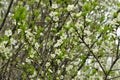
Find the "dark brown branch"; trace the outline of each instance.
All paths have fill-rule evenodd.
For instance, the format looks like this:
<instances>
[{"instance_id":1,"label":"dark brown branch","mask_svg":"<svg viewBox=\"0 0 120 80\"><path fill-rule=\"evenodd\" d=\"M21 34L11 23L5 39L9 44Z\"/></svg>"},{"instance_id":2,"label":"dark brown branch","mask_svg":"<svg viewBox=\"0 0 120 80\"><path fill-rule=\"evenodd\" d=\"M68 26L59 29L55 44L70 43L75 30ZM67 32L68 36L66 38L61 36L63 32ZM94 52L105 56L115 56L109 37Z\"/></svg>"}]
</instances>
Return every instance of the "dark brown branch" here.
<instances>
[{"instance_id":1,"label":"dark brown branch","mask_svg":"<svg viewBox=\"0 0 120 80\"><path fill-rule=\"evenodd\" d=\"M112 70L112 69L117 61L118 61L119 57L118 55L119 51L120 40L118 40L117 50L116 55L116 59L115 59L110 67L109 72L108 70L106 77L105 75L105 80L109 80L107 78L110 73Z\"/></svg>"},{"instance_id":2,"label":"dark brown branch","mask_svg":"<svg viewBox=\"0 0 120 80\"><path fill-rule=\"evenodd\" d=\"M8 15L12 6L14 0L11 0L11 1L8 8L7 13L6 13L2 23L0 27L0 31L2 29L4 25Z\"/></svg>"},{"instance_id":3,"label":"dark brown branch","mask_svg":"<svg viewBox=\"0 0 120 80\"><path fill-rule=\"evenodd\" d=\"M76 30L76 31L79 36L79 37L88 49L90 53L91 53L98 63L102 70L105 75L106 75L106 71L104 69L102 65L98 59L98 58L93 52L89 46L80 35L78 32L78 30Z\"/></svg>"}]
</instances>

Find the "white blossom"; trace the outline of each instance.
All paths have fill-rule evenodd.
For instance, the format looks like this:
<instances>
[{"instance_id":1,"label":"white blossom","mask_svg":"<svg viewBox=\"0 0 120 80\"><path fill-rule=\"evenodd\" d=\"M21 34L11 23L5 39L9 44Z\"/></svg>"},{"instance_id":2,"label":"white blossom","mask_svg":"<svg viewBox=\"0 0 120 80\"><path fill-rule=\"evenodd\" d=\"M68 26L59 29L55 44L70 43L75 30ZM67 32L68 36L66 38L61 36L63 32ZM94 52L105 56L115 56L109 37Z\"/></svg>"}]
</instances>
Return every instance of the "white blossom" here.
<instances>
[{"instance_id":1,"label":"white blossom","mask_svg":"<svg viewBox=\"0 0 120 80\"><path fill-rule=\"evenodd\" d=\"M39 45L36 41L35 46L35 48L38 49L39 47Z\"/></svg>"},{"instance_id":2,"label":"white blossom","mask_svg":"<svg viewBox=\"0 0 120 80\"><path fill-rule=\"evenodd\" d=\"M93 59L87 59L87 62L86 60L87 64L91 64L92 60Z\"/></svg>"},{"instance_id":3,"label":"white blossom","mask_svg":"<svg viewBox=\"0 0 120 80\"><path fill-rule=\"evenodd\" d=\"M85 38L85 42L88 44L92 43L91 42L91 39L87 38Z\"/></svg>"},{"instance_id":4,"label":"white blossom","mask_svg":"<svg viewBox=\"0 0 120 80\"><path fill-rule=\"evenodd\" d=\"M60 35L61 39L66 39L67 37L66 33L65 35L64 33L61 37Z\"/></svg>"},{"instance_id":5,"label":"white blossom","mask_svg":"<svg viewBox=\"0 0 120 80\"><path fill-rule=\"evenodd\" d=\"M58 21L60 19L56 16L54 16L53 19L54 21Z\"/></svg>"},{"instance_id":6,"label":"white blossom","mask_svg":"<svg viewBox=\"0 0 120 80\"><path fill-rule=\"evenodd\" d=\"M115 40L115 44L118 45L118 40Z\"/></svg>"},{"instance_id":7,"label":"white blossom","mask_svg":"<svg viewBox=\"0 0 120 80\"><path fill-rule=\"evenodd\" d=\"M51 57L54 58L55 58L55 54L51 54Z\"/></svg>"},{"instance_id":8,"label":"white blossom","mask_svg":"<svg viewBox=\"0 0 120 80\"><path fill-rule=\"evenodd\" d=\"M80 69L77 73L79 76L81 73Z\"/></svg>"},{"instance_id":9,"label":"white blossom","mask_svg":"<svg viewBox=\"0 0 120 80\"><path fill-rule=\"evenodd\" d=\"M15 45L15 49L19 48L19 45Z\"/></svg>"},{"instance_id":10,"label":"white blossom","mask_svg":"<svg viewBox=\"0 0 120 80\"><path fill-rule=\"evenodd\" d=\"M47 62L46 65L46 67L50 66L50 62Z\"/></svg>"},{"instance_id":11,"label":"white blossom","mask_svg":"<svg viewBox=\"0 0 120 80\"><path fill-rule=\"evenodd\" d=\"M52 8L56 9L57 8L58 8L57 4L52 4Z\"/></svg>"},{"instance_id":12,"label":"white blossom","mask_svg":"<svg viewBox=\"0 0 120 80\"><path fill-rule=\"evenodd\" d=\"M62 74L60 77L60 79L63 79L64 78Z\"/></svg>"},{"instance_id":13,"label":"white blossom","mask_svg":"<svg viewBox=\"0 0 120 80\"><path fill-rule=\"evenodd\" d=\"M5 31L5 35L8 37L12 35L12 31L10 29Z\"/></svg>"},{"instance_id":14,"label":"white blossom","mask_svg":"<svg viewBox=\"0 0 120 80\"><path fill-rule=\"evenodd\" d=\"M99 64L98 63L94 63L94 67L97 68L99 67Z\"/></svg>"},{"instance_id":15,"label":"white blossom","mask_svg":"<svg viewBox=\"0 0 120 80\"><path fill-rule=\"evenodd\" d=\"M61 72L62 71L58 70L57 73L60 74Z\"/></svg>"},{"instance_id":16,"label":"white blossom","mask_svg":"<svg viewBox=\"0 0 120 80\"><path fill-rule=\"evenodd\" d=\"M82 13L83 12L81 12L80 12L76 14L78 18Z\"/></svg>"},{"instance_id":17,"label":"white blossom","mask_svg":"<svg viewBox=\"0 0 120 80\"><path fill-rule=\"evenodd\" d=\"M112 57L108 57L107 61L106 68L110 67L110 66L112 63Z\"/></svg>"},{"instance_id":18,"label":"white blossom","mask_svg":"<svg viewBox=\"0 0 120 80\"><path fill-rule=\"evenodd\" d=\"M120 28L118 28L117 31L117 36L120 37Z\"/></svg>"},{"instance_id":19,"label":"white blossom","mask_svg":"<svg viewBox=\"0 0 120 80\"><path fill-rule=\"evenodd\" d=\"M52 17L57 15L59 13L57 12L53 11L55 12L52 11L52 13L51 11L49 15Z\"/></svg>"},{"instance_id":20,"label":"white blossom","mask_svg":"<svg viewBox=\"0 0 120 80\"><path fill-rule=\"evenodd\" d=\"M57 60L57 64L59 65L61 61L59 60Z\"/></svg>"},{"instance_id":21,"label":"white blossom","mask_svg":"<svg viewBox=\"0 0 120 80\"><path fill-rule=\"evenodd\" d=\"M19 29L18 29L18 34L23 30Z\"/></svg>"},{"instance_id":22,"label":"white blossom","mask_svg":"<svg viewBox=\"0 0 120 80\"><path fill-rule=\"evenodd\" d=\"M33 58L34 56L34 54L32 54L31 53L30 58Z\"/></svg>"},{"instance_id":23,"label":"white blossom","mask_svg":"<svg viewBox=\"0 0 120 80\"><path fill-rule=\"evenodd\" d=\"M64 42L62 40L57 40L57 42L54 46L54 47L58 47Z\"/></svg>"},{"instance_id":24,"label":"white blossom","mask_svg":"<svg viewBox=\"0 0 120 80\"><path fill-rule=\"evenodd\" d=\"M23 63L22 61L22 65L25 65L24 61Z\"/></svg>"},{"instance_id":25,"label":"white blossom","mask_svg":"<svg viewBox=\"0 0 120 80\"><path fill-rule=\"evenodd\" d=\"M95 53L99 52L98 51L98 48L94 48L93 51Z\"/></svg>"},{"instance_id":26,"label":"white blossom","mask_svg":"<svg viewBox=\"0 0 120 80\"><path fill-rule=\"evenodd\" d=\"M79 61L77 61L72 64L77 65L79 64Z\"/></svg>"},{"instance_id":27,"label":"white blossom","mask_svg":"<svg viewBox=\"0 0 120 80\"><path fill-rule=\"evenodd\" d=\"M55 52L55 54L59 54L58 55L62 53L60 49L56 49Z\"/></svg>"},{"instance_id":28,"label":"white blossom","mask_svg":"<svg viewBox=\"0 0 120 80\"><path fill-rule=\"evenodd\" d=\"M37 72L35 70L34 72L31 76L30 74L30 78L32 78L36 76L37 74Z\"/></svg>"},{"instance_id":29,"label":"white blossom","mask_svg":"<svg viewBox=\"0 0 120 80\"><path fill-rule=\"evenodd\" d=\"M84 30L84 33L88 35L89 37L91 34L90 30Z\"/></svg>"},{"instance_id":30,"label":"white blossom","mask_svg":"<svg viewBox=\"0 0 120 80\"><path fill-rule=\"evenodd\" d=\"M6 45L8 42L9 41L3 41L1 44L2 47Z\"/></svg>"},{"instance_id":31,"label":"white blossom","mask_svg":"<svg viewBox=\"0 0 120 80\"><path fill-rule=\"evenodd\" d=\"M49 67L48 71L52 73L53 72Z\"/></svg>"},{"instance_id":32,"label":"white blossom","mask_svg":"<svg viewBox=\"0 0 120 80\"><path fill-rule=\"evenodd\" d=\"M70 65L66 67L66 71L68 71L73 68L73 65Z\"/></svg>"},{"instance_id":33,"label":"white blossom","mask_svg":"<svg viewBox=\"0 0 120 80\"><path fill-rule=\"evenodd\" d=\"M39 2L39 0L36 0L36 2Z\"/></svg>"},{"instance_id":34,"label":"white blossom","mask_svg":"<svg viewBox=\"0 0 120 80\"><path fill-rule=\"evenodd\" d=\"M74 9L74 5L68 5L67 9L68 11L72 11Z\"/></svg>"},{"instance_id":35,"label":"white blossom","mask_svg":"<svg viewBox=\"0 0 120 80\"><path fill-rule=\"evenodd\" d=\"M30 64L31 62L31 60L27 58L26 57L26 62Z\"/></svg>"},{"instance_id":36,"label":"white blossom","mask_svg":"<svg viewBox=\"0 0 120 80\"><path fill-rule=\"evenodd\" d=\"M30 29L29 29L25 31L27 37L32 36L34 35L30 32L32 30Z\"/></svg>"},{"instance_id":37,"label":"white blossom","mask_svg":"<svg viewBox=\"0 0 120 80\"><path fill-rule=\"evenodd\" d=\"M41 31L40 36L44 36L44 35Z\"/></svg>"},{"instance_id":38,"label":"white blossom","mask_svg":"<svg viewBox=\"0 0 120 80\"><path fill-rule=\"evenodd\" d=\"M11 44L15 45L17 42L15 39L11 38L10 40Z\"/></svg>"}]
</instances>

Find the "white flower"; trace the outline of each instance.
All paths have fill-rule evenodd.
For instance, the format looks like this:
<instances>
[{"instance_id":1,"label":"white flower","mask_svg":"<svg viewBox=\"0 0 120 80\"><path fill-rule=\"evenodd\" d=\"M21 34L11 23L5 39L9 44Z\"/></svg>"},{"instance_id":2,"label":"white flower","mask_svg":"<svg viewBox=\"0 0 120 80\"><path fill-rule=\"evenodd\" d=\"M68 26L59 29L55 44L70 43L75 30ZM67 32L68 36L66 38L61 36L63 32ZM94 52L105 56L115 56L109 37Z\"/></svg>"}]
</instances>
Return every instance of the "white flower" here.
<instances>
[{"instance_id":1,"label":"white flower","mask_svg":"<svg viewBox=\"0 0 120 80\"><path fill-rule=\"evenodd\" d=\"M107 61L106 68L110 67L110 66L112 63L112 57L108 57Z\"/></svg>"},{"instance_id":2,"label":"white flower","mask_svg":"<svg viewBox=\"0 0 120 80\"><path fill-rule=\"evenodd\" d=\"M65 35L64 33L61 37L60 35L61 39L66 39L67 37L66 33Z\"/></svg>"},{"instance_id":3,"label":"white flower","mask_svg":"<svg viewBox=\"0 0 120 80\"><path fill-rule=\"evenodd\" d=\"M94 67L97 68L98 68L99 64L98 63L94 63Z\"/></svg>"},{"instance_id":4,"label":"white flower","mask_svg":"<svg viewBox=\"0 0 120 80\"><path fill-rule=\"evenodd\" d=\"M66 67L66 71L68 71L73 68L73 65L70 65Z\"/></svg>"},{"instance_id":5,"label":"white flower","mask_svg":"<svg viewBox=\"0 0 120 80\"><path fill-rule=\"evenodd\" d=\"M23 63L22 61L22 65L25 65L24 61Z\"/></svg>"},{"instance_id":6,"label":"white flower","mask_svg":"<svg viewBox=\"0 0 120 80\"><path fill-rule=\"evenodd\" d=\"M64 78L62 74L60 77L60 79L63 79Z\"/></svg>"},{"instance_id":7,"label":"white flower","mask_svg":"<svg viewBox=\"0 0 120 80\"><path fill-rule=\"evenodd\" d=\"M69 27L69 26L72 21L70 20L66 22L67 27Z\"/></svg>"},{"instance_id":8,"label":"white flower","mask_svg":"<svg viewBox=\"0 0 120 80\"><path fill-rule=\"evenodd\" d=\"M88 44L92 43L91 42L91 39L87 38L85 38L85 42Z\"/></svg>"},{"instance_id":9,"label":"white flower","mask_svg":"<svg viewBox=\"0 0 120 80\"><path fill-rule=\"evenodd\" d=\"M79 64L79 61L77 61L72 64L77 65Z\"/></svg>"},{"instance_id":10,"label":"white flower","mask_svg":"<svg viewBox=\"0 0 120 80\"><path fill-rule=\"evenodd\" d=\"M84 30L84 33L88 35L89 37L91 34L92 33L88 30Z\"/></svg>"},{"instance_id":11,"label":"white flower","mask_svg":"<svg viewBox=\"0 0 120 80\"><path fill-rule=\"evenodd\" d=\"M79 72L76 74L80 75L81 73L81 71L77 71Z\"/></svg>"},{"instance_id":12,"label":"white flower","mask_svg":"<svg viewBox=\"0 0 120 80\"><path fill-rule=\"evenodd\" d=\"M53 46L56 47L60 46L63 42L62 40L57 40L57 43Z\"/></svg>"},{"instance_id":13,"label":"white flower","mask_svg":"<svg viewBox=\"0 0 120 80\"><path fill-rule=\"evenodd\" d=\"M55 54L59 54L58 55L62 53L60 49L56 49L55 52Z\"/></svg>"},{"instance_id":14,"label":"white flower","mask_svg":"<svg viewBox=\"0 0 120 80\"><path fill-rule=\"evenodd\" d=\"M31 30L32 29L29 29L25 31L26 35L31 36L32 35Z\"/></svg>"},{"instance_id":15,"label":"white flower","mask_svg":"<svg viewBox=\"0 0 120 80\"><path fill-rule=\"evenodd\" d=\"M55 54L51 54L51 57L54 58L55 58Z\"/></svg>"},{"instance_id":16,"label":"white flower","mask_svg":"<svg viewBox=\"0 0 120 80\"><path fill-rule=\"evenodd\" d=\"M7 41L6 41L1 42L5 45L9 42Z\"/></svg>"},{"instance_id":17,"label":"white flower","mask_svg":"<svg viewBox=\"0 0 120 80\"><path fill-rule=\"evenodd\" d=\"M44 35L41 31L40 36L44 36Z\"/></svg>"},{"instance_id":18,"label":"white flower","mask_svg":"<svg viewBox=\"0 0 120 80\"><path fill-rule=\"evenodd\" d=\"M50 62L47 62L46 65L46 67L50 66Z\"/></svg>"},{"instance_id":19,"label":"white flower","mask_svg":"<svg viewBox=\"0 0 120 80\"><path fill-rule=\"evenodd\" d=\"M72 17L76 16L76 13L71 13L71 15Z\"/></svg>"},{"instance_id":20,"label":"white flower","mask_svg":"<svg viewBox=\"0 0 120 80\"><path fill-rule=\"evenodd\" d=\"M19 29L18 29L18 34L23 30Z\"/></svg>"},{"instance_id":21,"label":"white flower","mask_svg":"<svg viewBox=\"0 0 120 80\"><path fill-rule=\"evenodd\" d=\"M49 67L48 71L52 73L53 72Z\"/></svg>"},{"instance_id":22,"label":"white flower","mask_svg":"<svg viewBox=\"0 0 120 80\"><path fill-rule=\"evenodd\" d=\"M39 47L39 45L36 41L35 46L35 48L38 49Z\"/></svg>"},{"instance_id":23,"label":"white flower","mask_svg":"<svg viewBox=\"0 0 120 80\"><path fill-rule=\"evenodd\" d=\"M53 19L54 21L58 21L60 19L56 16L54 16Z\"/></svg>"},{"instance_id":24,"label":"white flower","mask_svg":"<svg viewBox=\"0 0 120 80\"><path fill-rule=\"evenodd\" d=\"M115 40L115 44L118 45L118 40Z\"/></svg>"},{"instance_id":25,"label":"white flower","mask_svg":"<svg viewBox=\"0 0 120 80\"><path fill-rule=\"evenodd\" d=\"M58 66L61 62L60 60L57 60L57 61Z\"/></svg>"},{"instance_id":26,"label":"white flower","mask_svg":"<svg viewBox=\"0 0 120 80\"><path fill-rule=\"evenodd\" d=\"M10 29L5 31L5 35L8 37L12 35L12 31Z\"/></svg>"},{"instance_id":27,"label":"white flower","mask_svg":"<svg viewBox=\"0 0 120 80\"><path fill-rule=\"evenodd\" d=\"M120 28L118 28L117 31L117 36L120 37Z\"/></svg>"},{"instance_id":28,"label":"white flower","mask_svg":"<svg viewBox=\"0 0 120 80\"><path fill-rule=\"evenodd\" d=\"M89 64L93 61L90 59L88 59L87 62Z\"/></svg>"},{"instance_id":29,"label":"white flower","mask_svg":"<svg viewBox=\"0 0 120 80\"><path fill-rule=\"evenodd\" d=\"M72 11L74 9L74 5L68 5L67 9L68 11Z\"/></svg>"},{"instance_id":30,"label":"white flower","mask_svg":"<svg viewBox=\"0 0 120 80\"><path fill-rule=\"evenodd\" d=\"M56 9L57 8L58 8L57 4L52 4L52 8Z\"/></svg>"},{"instance_id":31,"label":"white flower","mask_svg":"<svg viewBox=\"0 0 120 80\"><path fill-rule=\"evenodd\" d=\"M10 40L11 44L15 45L17 42L15 39L11 38Z\"/></svg>"},{"instance_id":32,"label":"white flower","mask_svg":"<svg viewBox=\"0 0 120 80\"><path fill-rule=\"evenodd\" d=\"M30 8L27 4L26 7L27 12Z\"/></svg>"},{"instance_id":33,"label":"white flower","mask_svg":"<svg viewBox=\"0 0 120 80\"><path fill-rule=\"evenodd\" d=\"M36 0L36 2L39 2L39 0Z\"/></svg>"},{"instance_id":34,"label":"white flower","mask_svg":"<svg viewBox=\"0 0 120 80\"><path fill-rule=\"evenodd\" d=\"M19 46L17 45L15 45L15 49L19 48Z\"/></svg>"},{"instance_id":35,"label":"white flower","mask_svg":"<svg viewBox=\"0 0 120 80\"><path fill-rule=\"evenodd\" d=\"M30 64L31 62L31 60L27 58L26 57L26 62Z\"/></svg>"},{"instance_id":36,"label":"white flower","mask_svg":"<svg viewBox=\"0 0 120 80\"><path fill-rule=\"evenodd\" d=\"M32 54L31 53L30 58L33 58L34 56L34 54Z\"/></svg>"},{"instance_id":37,"label":"white flower","mask_svg":"<svg viewBox=\"0 0 120 80\"><path fill-rule=\"evenodd\" d=\"M76 14L78 18L82 13L83 12L81 12L80 12Z\"/></svg>"},{"instance_id":38,"label":"white flower","mask_svg":"<svg viewBox=\"0 0 120 80\"><path fill-rule=\"evenodd\" d=\"M37 74L37 72L35 70L34 72L31 76L30 74L30 78L32 78L36 76Z\"/></svg>"},{"instance_id":39,"label":"white flower","mask_svg":"<svg viewBox=\"0 0 120 80\"><path fill-rule=\"evenodd\" d=\"M52 17L57 15L58 13L59 12L54 12L52 11L49 15Z\"/></svg>"},{"instance_id":40,"label":"white flower","mask_svg":"<svg viewBox=\"0 0 120 80\"><path fill-rule=\"evenodd\" d=\"M61 72L62 71L58 70L57 73L60 74Z\"/></svg>"},{"instance_id":41,"label":"white flower","mask_svg":"<svg viewBox=\"0 0 120 80\"><path fill-rule=\"evenodd\" d=\"M96 49L95 47L93 50L94 53L97 53L98 51L97 47Z\"/></svg>"},{"instance_id":42,"label":"white flower","mask_svg":"<svg viewBox=\"0 0 120 80\"><path fill-rule=\"evenodd\" d=\"M83 26L78 20L75 24L76 27L79 28L82 26Z\"/></svg>"}]
</instances>

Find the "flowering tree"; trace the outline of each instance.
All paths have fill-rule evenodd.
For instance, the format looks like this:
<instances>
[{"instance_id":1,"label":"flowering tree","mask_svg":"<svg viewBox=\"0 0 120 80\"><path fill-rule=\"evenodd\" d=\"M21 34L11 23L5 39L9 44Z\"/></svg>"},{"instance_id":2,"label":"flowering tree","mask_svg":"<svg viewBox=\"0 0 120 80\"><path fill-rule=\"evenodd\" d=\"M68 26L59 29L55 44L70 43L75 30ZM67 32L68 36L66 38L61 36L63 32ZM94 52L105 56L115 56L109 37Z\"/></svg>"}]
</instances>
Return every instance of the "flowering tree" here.
<instances>
[{"instance_id":1,"label":"flowering tree","mask_svg":"<svg viewBox=\"0 0 120 80\"><path fill-rule=\"evenodd\" d=\"M120 2L117 0L0 0L0 24L1 22L0 29L0 79L3 80L120 80L120 67L119 62L120 54L119 50L120 34L120 28L118 28L120 23L120 16L119 12Z\"/></svg>"}]
</instances>

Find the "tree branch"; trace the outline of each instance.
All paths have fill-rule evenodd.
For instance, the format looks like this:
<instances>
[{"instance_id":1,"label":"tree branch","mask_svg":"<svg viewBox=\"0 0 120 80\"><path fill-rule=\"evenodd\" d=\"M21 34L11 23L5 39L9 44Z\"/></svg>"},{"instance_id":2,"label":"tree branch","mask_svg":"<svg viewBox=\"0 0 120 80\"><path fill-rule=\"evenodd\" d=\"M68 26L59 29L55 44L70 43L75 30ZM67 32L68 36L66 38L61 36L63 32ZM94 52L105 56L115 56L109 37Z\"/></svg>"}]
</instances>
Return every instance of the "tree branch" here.
<instances>
[{"instance_id":1,"label":"tree branch","mask_svg":"<svg viewBox=\"0 0 120 80\"><path fill-rule=\"evenodd\" d=\"M11 0L11 1L8 8L7 13L6 13L2 23L0 27L0 31L2 29L4 25L8 15L12 6L14 0Z\"/></svg>"}]
</instances>

